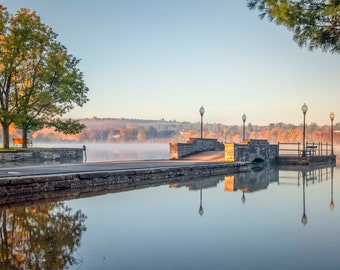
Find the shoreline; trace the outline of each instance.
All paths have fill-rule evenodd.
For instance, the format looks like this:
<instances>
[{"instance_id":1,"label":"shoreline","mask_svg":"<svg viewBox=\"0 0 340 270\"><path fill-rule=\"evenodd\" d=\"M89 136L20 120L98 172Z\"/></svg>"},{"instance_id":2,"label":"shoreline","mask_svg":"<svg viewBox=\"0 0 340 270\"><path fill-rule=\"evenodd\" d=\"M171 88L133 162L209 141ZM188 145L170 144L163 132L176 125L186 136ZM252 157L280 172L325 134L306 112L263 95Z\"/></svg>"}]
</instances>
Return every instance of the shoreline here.
<instances>
[{"instance_id":1,"label":"shoreline","mask_svg":"<svg viewBox=\"0 0 340 270\"><path fill-rule=\"evenodd\" d=\"M116 162L81 164L55 165L31 167L14 168L0 168L0 197L23 195L28 194L45 193L68 190L74 190L87 188L108 187L115 185L133 185L141 183L144 185L167 183L171 181L183 181L193 177L203 177L221 174L229 174L247 171L250 169L249 164L243 163L232 164L223 162L191 162L158 160L152 161Z\"/></svg>"}]
</instances>

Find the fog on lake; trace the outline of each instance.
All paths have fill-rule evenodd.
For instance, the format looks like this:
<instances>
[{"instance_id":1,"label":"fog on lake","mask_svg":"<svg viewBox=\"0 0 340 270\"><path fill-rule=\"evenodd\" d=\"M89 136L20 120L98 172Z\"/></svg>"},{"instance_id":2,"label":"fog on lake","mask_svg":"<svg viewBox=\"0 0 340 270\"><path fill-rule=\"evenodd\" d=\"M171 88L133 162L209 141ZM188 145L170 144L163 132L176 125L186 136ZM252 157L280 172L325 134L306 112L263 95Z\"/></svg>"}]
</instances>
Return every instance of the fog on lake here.
<instances>
[{"instance_id":1,"label":"fog on lake","mask_svg":"<svg viewBox=\"0 0 340 270\"><path fill-rule=\"evenodd\" d=\"M48 143L36 142L34 146L37 147L77 147L82 148L85 144L86 150L87 162L94 162L126 160L138 160L161 159L169 159L169 143L82 143Z\"/></svg>"}]
</instances>

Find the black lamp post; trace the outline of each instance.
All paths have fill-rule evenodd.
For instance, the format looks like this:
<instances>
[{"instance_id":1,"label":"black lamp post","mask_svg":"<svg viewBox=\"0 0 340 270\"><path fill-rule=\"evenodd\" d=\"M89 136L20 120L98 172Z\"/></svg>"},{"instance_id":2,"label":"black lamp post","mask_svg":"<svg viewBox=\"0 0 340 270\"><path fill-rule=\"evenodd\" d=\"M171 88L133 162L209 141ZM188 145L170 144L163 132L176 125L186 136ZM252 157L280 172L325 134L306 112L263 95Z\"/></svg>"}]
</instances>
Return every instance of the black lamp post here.
<instances>
[{"instance_id":1,"label":"black lamp post","mask_svg":"<svg viewBox=\"0 0 340 270\"><path fill-rule=\"evenodd\" d=\"M203 106L201 106L201 109L200 107L199 111L201 118L201 138L203 138L203 116L205 112L205 110Z\"/></svg>"},{"instance_id":2,"label":"black lamp post","mask_svg":"<svg viewBox=\"0 0 340 270\"><path fill-rule=\"evenodd\" d=\"M246 115L244 114L242 115L243 127L243 142L245 139L245 127Z\"/></svg>"},{"instance_id":3,"label":"black lamp post","mask_svg":"<svg viewBox=\"0 0 340 270\"><path fill-rule=\"evenodd\" d=\"M331 153L332 157L334 155L333 140L333 121L335 117L334 113L332 111L329 116L331 121Z\"/></svg>"},{"instance_id":4,"label":"black lamp post","mask_svg":"<svg viewBox=\"0 0 340 270\"><path fill-rule=\"evenodd\" d=\"M306 156L306 154L305 147L306 147L305 140L305 136L306 138L305 134L306 130L305 118L308 108L306 104L304 103L302 107L302 111L304 116L303 127L303 151L302 156Z\"/></svg>"}]
</instances>

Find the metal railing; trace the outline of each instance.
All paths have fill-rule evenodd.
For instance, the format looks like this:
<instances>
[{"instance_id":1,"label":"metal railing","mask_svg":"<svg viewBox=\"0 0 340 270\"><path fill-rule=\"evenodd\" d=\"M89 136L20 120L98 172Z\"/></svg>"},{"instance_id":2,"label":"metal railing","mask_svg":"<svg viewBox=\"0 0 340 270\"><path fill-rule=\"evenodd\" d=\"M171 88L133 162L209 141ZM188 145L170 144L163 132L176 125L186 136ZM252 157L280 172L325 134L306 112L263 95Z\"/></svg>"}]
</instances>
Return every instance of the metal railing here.
<instances>
[{"instance_id":1,"label":"metal railing","mask_svg":"<svg viewBox=\"0 0 340 270\"><path fill-rule=\"evenodd\" d=\"M279 156L298 156L301 151L301 143L282 143L278 142Z\"/></svg>"},{"instance_id":2,"label":"metal railing","mask_svg":"<svg viewBox=\"0 0 340 270\"><path fill-rule=\"evenodd\" d=\"M331 145L327 143L314 143L306 142L305 153L303 153L303 146L300 142L296 143L282 143L278 142L279 156L305 156L317 156L326 156L331 155Z\"/></svg>"}]
</instances>

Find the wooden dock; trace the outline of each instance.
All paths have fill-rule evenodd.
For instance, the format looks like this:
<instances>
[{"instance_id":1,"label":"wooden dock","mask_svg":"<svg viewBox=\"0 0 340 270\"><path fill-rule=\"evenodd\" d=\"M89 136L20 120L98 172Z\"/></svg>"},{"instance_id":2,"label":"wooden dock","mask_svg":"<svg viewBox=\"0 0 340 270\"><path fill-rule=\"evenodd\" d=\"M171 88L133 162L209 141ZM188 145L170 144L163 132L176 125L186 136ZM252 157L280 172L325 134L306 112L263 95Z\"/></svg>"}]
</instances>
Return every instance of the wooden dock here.
<instances>
[{"instance_id":1,"label":"wooden dock","mask_svg":"<svg viewBox=\"0 0 340 270\"><path fill-rule=\"evenodd\" d=\"M294 165L299 166L327 164L332 165L336 164L336 155L334 155L332 150L332 146L328 144L316 143L308 143L307 141L305 148L299 143L279 143L279 153L277 161L278 165Z\"/></svg>"},{"instance_id":2,"label":"wooden dock","mask_svg":"<svg viewBox=\"0 0 340 270\"><path fill-rule=\"evenodd\" d=\"M278 165L295 165L299 166L314 165L327 164L331 165L336 164L336 157L335 155L323 156L288 156L280 155L278 158Z\"/></svg>"}]
</instances>

